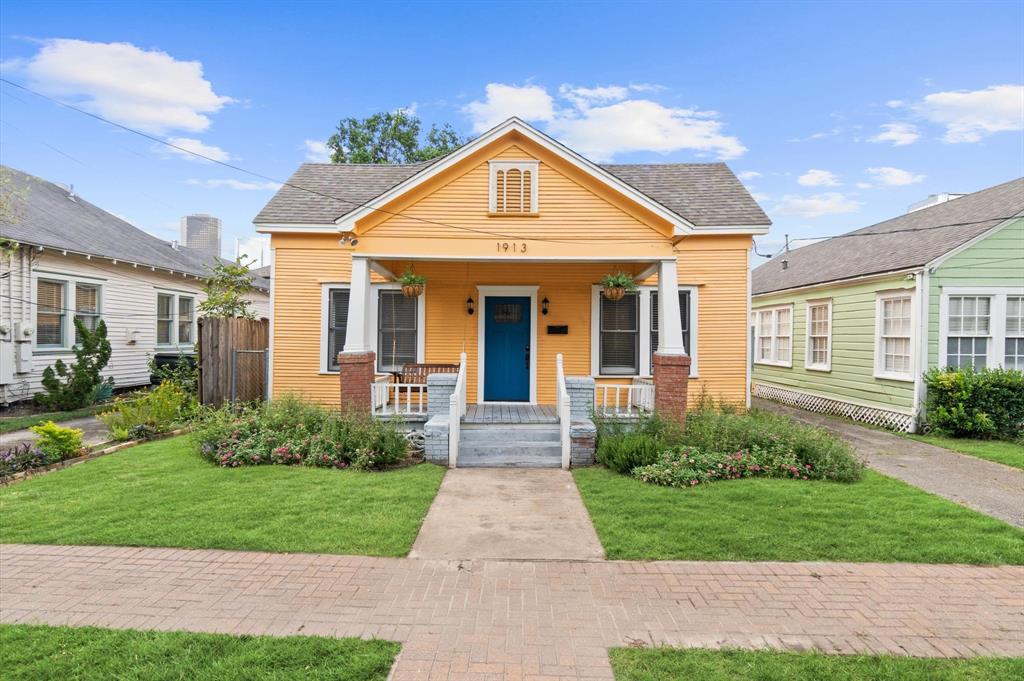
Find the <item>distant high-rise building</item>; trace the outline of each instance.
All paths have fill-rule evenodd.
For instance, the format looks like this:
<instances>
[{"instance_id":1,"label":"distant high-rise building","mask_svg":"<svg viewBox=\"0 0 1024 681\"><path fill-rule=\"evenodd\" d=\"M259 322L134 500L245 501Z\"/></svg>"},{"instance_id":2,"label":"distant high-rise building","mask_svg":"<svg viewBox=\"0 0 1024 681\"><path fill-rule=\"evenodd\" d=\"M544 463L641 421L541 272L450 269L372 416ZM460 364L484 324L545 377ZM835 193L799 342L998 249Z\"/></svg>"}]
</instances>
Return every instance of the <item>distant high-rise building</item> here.
<instances>
[{"instance_id":1,"label":"distant high-rise building","mask_svg":"<svg viewBox=\"0 0 1024 681\"><path fill-rule=\"evenodd\" d=\"M203 251L214 257L219 257L221 253L221 222L219 218L204 214L195 214L182 217L180 223L181 241L184 246Z\"/></svg>"}]
</instances>

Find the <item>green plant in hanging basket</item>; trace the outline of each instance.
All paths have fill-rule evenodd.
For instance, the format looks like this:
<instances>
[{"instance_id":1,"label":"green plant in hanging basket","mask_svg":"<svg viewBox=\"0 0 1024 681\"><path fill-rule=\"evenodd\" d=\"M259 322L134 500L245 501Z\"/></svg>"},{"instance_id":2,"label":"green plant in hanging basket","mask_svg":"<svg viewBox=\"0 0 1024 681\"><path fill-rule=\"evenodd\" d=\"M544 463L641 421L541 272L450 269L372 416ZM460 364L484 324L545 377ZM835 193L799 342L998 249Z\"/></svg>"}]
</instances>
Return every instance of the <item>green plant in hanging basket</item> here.
<instances>
[{"instance_id":1,"label":"green plant in hanging basket","mask_svg":"<svg viewBox=\"0 0 1024 681\"><path fill-rule=\"evenodd\" d=\"M400 284L403 292L407 297L416 297L422 294L424 286L426 282L426 278L413 272L411 268L407 268L405 272L398 278Z\"/></svg>"},{"instance_id":2,"label":"green plant in hanging basket","mask_svg":"<svg viewBox=\"0 0 1024 681\"><path fill-rule=\"evenodd\" d=\"M620 271L621 272L614 272L604 276L601 281L602 291L603 295L608 299L614 301L621 300L627 292L635 292L638 288L633 278L633 276Z\"/></svg>"}]
</instances>

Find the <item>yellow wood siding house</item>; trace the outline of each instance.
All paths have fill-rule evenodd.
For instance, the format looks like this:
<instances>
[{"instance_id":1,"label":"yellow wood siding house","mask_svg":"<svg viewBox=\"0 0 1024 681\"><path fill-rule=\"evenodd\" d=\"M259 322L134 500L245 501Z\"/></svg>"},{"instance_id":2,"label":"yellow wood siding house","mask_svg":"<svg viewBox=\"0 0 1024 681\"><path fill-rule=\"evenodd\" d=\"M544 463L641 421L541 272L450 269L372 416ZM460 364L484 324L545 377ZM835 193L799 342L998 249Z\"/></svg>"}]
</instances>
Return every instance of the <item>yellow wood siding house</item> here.
<instances>
[{"instance_id":1,"label":"yellow wood siding house","mask_svg":"<svg viewBox=\"0 0 1024 681\"><path fill-rule=\"evenodd\" d=\"M686 356L689 362L688 391L743 404L748 403L748 260L753 236L767 232L769 220L726 164L596 165L514 117L444 158L424 163L392 166L304 164L255 218L258 231L270 234L273 255L271 394L298 394L328 405L353 406L363 393L346 391L345 382L365 380L346 357L372 357L372 389L365 392L371 408L428 415L420 400L436 401L428 389L401 389L403 369L416 364L449 365L465 405L529 405L533 415L557 412L564 377L588 377L600 411L604 399L634 409L650 383L660 356ZM602 297L599 283L604 275L620 271L633 276L640 289L617 302ZM426 278L422 295L403 296L398 279L407 271Z\"/></svg>"}]
</instances>

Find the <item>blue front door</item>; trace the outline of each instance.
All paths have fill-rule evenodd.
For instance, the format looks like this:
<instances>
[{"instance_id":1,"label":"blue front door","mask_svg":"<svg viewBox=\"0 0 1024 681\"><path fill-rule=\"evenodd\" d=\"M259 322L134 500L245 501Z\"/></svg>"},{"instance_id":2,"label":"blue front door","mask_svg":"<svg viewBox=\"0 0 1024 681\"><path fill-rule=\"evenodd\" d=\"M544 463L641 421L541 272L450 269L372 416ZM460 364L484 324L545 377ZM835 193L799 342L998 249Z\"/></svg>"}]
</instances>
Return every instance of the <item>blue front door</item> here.
<instances>
[{"instance_id":1,"label":"blue front door","mask_svg":"<svg viewBox=\"0 0 1024 681\"><path fill-rule=\"evenodd\" d=\"M530 297L485 297L485 315L484 352L485 358L484 401L528 402L530 398L530 330Z\"/></svg>"}]
</instances>

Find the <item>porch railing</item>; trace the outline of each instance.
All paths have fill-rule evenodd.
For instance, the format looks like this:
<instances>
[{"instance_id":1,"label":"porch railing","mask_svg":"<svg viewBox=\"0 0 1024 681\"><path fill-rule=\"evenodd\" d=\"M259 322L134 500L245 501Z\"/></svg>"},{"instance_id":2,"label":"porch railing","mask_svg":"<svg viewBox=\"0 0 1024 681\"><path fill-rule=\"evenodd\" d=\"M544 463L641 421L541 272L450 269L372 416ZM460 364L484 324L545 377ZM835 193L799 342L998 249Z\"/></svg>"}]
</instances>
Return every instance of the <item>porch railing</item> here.
<instances>
[{"instance_id":1,"label":"porch railing","mask_svg":"<svg viewBox=\"0 0 1024 681\"><path fill-rule=\"evenodd\" d=\"M459 369L454 391L449 398L449 433L448 448L449 468L456 468L458 455L462 419L466 413L467 389L466 384L467 360L466 353L462 352L460 356Z\"/></svg>"},{"instance_id":2,"label":"porch railing","mask_svg":"<svg viewBox=\"0 0 1024 681\"><path fill-rule=\"evenodd\" d=\"M394 383L390 375L378 376L371 385L371 397L374 414L383 416L398 415L421 415L427 413L427 384L413 383Z\"/></svg>"},{"instance_id":3,"label":"porch railing","mask_svg":"<svg viewBox=\"0 0 1024 681\"><path fill-rule=\"evenodd\" d=\"M562 353L557 353L556 358L557 390L557 412L560 430L561 454L561 468L566 469L570 468L571 456L571 439L570 435L571 419L571 402L565 379Z\"/></svg>"},{"instance_id":4,"label":"porch railing","mask_svg":"<svg viewBox=\"0 0 1024 681\"><path fill-rule=\"evenodd\" d=\"M600 385L595 388L595 411L603 416L620 417L635 417L653 410L654 406L654 392L655 388L652 380L648 379L635 378L631 384L614 384Z\"/></svg>"}]
</instances>

